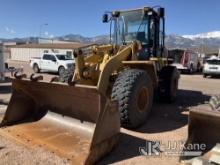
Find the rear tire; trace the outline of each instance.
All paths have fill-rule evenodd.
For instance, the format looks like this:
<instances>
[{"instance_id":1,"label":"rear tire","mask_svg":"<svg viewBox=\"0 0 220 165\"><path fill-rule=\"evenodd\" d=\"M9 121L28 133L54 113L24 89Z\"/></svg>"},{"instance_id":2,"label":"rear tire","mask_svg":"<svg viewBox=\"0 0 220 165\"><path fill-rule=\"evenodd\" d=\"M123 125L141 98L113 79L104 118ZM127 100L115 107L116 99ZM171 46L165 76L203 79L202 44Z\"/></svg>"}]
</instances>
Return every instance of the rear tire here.
<instances>
[{"instance_id":1,"label":"rear tire","mask_svg":"<svg viewBox=\"0 0 220 165\"><path fill-rule=\"evenodd\" d=\"M160 101L170 103L175 101L177 95L178 85L179 73L176 67L171 66L167 66L163 68L162 69L159 73L159 77L160 81L158 91L159 99Z\"/></svg>"},{"instance_id":2,"label":"rear tire","mask_svg":"<svg viewBox=\"0 0 220 165\"><path fill-rule=\"evenodd\" d=\"M40 71L38 64L34 64L33 67L34 74L35 73L39 73Z\"/></svg>"},{"instance_id":3,"label":"rear tire","mask_svg":"<svg viewBox=\"0 0 220 165\"><path fill-rule=\"evenodd\" d=\"M193 74L194 71L193 66L194 65L191 65L189 70L189 74Z\"/></svg>"},{"instance_id":4,"label":"rear tire","mask_svg":"<svg viewBox=\"0 0 220 165\"><path fill-rule=\"evenodd\" d=\"M130 70L125 70L120 73L115 82L112 89L112 96L111 94L112 100L118 101L119 106L119 110L121 118L121 125L126 128L135 128L139 126L145 122L151 110L153 99L153 86L151 80L149 76L145 71L137 69L128 69Z\"/></svg>"},{"instance_id":5,"label":"rear tire","mask_svg":"<svg viewBox=\"0 0 220 165\"><path fill-rule=\"evenodd\" d=\"M65 73L65 68L62 66L60 66L58 70L59 76L63 76Z\"/></svg>"}]
</instances>

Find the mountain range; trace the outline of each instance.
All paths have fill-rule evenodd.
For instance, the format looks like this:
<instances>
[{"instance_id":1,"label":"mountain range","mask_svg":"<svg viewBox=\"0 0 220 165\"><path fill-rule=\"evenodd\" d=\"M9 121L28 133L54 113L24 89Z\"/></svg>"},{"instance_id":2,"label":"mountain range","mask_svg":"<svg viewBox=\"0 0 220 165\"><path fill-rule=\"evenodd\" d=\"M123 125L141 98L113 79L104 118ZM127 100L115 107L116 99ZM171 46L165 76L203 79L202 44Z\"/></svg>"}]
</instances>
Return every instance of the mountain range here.
<instances>
[{"instance_id":1,"label":"mountain range","mask_svg":"<svg viewBox=\"0 0 220 165\"><path fill-rule=\"evenodd\" d=\"M178 48L183 49L192 49L199 52L218 52L218 51L220 44L220 31L215 31L211 32L193 35L180 35L172 34L166 35L165 42L167 47L170 49ZM69 34L61 36L60 36L53 38L57 40L70 41L86 43L99 43L97 44L104 43L108 43L109 41L109 35L102 35L94 37L85 37L81 35L77 34ZM5 39L1 39L0 37L0 41L9 41L24 42L37 43L38 39L37 37L29 37L27 38L23 38Z\"/></svg>"},{"instance_id":2,"label":"mountain range","mask_svg":"<svg viewBox=\"0 0 220 165\"><path fill-rule=\"evenodd\" d=\"M168 35L166 36L166 40L165 42L167 47L170 48L176 48L191 49L195 50L199 52L218 52L220 45L220 31L214 31L212 32L204 33L192 35L181 35L183 36L177 35Z\"/></svg>"}]
</instances>

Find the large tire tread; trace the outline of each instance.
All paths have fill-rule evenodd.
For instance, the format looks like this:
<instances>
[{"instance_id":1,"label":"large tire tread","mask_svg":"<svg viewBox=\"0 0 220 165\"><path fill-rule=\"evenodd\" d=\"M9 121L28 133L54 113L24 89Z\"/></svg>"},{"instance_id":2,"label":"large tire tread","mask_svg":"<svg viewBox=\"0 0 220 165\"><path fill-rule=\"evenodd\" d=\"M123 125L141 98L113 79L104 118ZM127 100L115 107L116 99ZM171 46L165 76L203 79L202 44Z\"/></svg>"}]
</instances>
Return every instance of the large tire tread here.
<instances>
[{"instance_id":1,"label":"large tire tread","mask_svg":"<svg viewBox=\"0 0 220 165\"><path fill-rule=\"evenodd\" d=\"M150 91L150 104L149 108L151 109L152 104L153 94L152 84L148 75L145 71L137 69L129 69L121 72L118 76L113 86L112 91L112 100L117 100L119 105L119 110L121 118L121 125L126 128L134 128L140 126L145 120L148 115L148 111L141 117L137 114L133 113L132 116L133 118L131 123L131 116L130 112L132 99L134 97L133 95L135 92L135 88L138 84L140 79L142 80L142 79L150 83L151 88Z\"/></svg>"},{"instance_id":2,"label":"large tire tread","mask_svg":"<svg viewBox=\"0 0 220 165\"><path fill-rule=\"evenodd\" d=\"M159 73L159 78L160 80L158 93L159 99L162 102L171 103L175 101L176 98L177 97L172 95L172 91L171 90L173 86L173 83L174 79L177 79L177 84L178 82L179 76L179 72L176 67L172 66L167 66L163 68L162 69ZM178 89L178 83L177 85L177 91Z\"/></svg>"}]
</instances>

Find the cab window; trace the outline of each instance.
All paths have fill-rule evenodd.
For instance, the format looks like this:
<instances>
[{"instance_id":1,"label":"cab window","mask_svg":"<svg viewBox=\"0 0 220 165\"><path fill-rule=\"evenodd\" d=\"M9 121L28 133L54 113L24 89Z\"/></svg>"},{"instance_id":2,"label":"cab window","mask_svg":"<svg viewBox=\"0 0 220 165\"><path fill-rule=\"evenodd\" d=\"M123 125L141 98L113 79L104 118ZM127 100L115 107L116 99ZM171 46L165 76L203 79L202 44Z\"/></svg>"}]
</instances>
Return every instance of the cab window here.
<instances>
[{"instance_id":1,"label":"cab window","mask_svg":"<svg viewBox=\"0 0 220 165\"><path fill-rule=\"evenodd\" d=\"M51 55L50 54L50 59L51 61L55 61L56 60L55 56Z\"/></svg>"},{"instance_id":2,"label":"cab window","mask_svg":"<svg viewBox=\"0 0 220 165\"><path fill-rule=\"evenodd\" d=\"M50 60L50 55L46 54L43 55L43 60Z\"/></svg>"}]
</instances>

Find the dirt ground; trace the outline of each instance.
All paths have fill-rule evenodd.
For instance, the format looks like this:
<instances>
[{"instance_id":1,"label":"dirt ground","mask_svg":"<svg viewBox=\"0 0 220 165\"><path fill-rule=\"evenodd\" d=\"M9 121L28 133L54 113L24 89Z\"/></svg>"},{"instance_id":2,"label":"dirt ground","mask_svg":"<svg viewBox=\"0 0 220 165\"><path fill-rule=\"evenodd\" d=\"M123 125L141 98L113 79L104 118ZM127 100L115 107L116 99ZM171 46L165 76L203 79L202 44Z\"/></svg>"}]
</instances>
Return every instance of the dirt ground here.
<instances>
[{"instance_id":1,"label":"dirt ground","mask_svg":"<svg viewBox=\"0 0 220 165\"><path fill-rule=\"evenodd\" d=\"M138 129L133 131L124 129L121 129L121 134L120 141L113 151L100 161L97 164L140 164L157 165L172 165L179 164L179 160L178 156L166 156L163 149L161 147L160 156L144 156L140 154L139 149L141 147L145 147L147 141L160 141L161 144L166 144L170 141L184 141L187 137L187 131L188 113L190 109L201 107L209 100L210 96L220 93L219 83L220 79L214 78L203 79L202 75L195 74L193 75L181 75L177 100L174 104L162 104L154 103L151 116L145 124ZM39 147L33 148L29 148L21 144L13 142L14 141L0 135L0 164L23 164L27 165L34 164L71 164L68 160L62 158L49 151L46 151ZM3 83L0 83L0 100L9 100L11 93L10 82ZM25 72L30 74L32 72L28 63L14 62L10 62L8 65L18 67L22 66L24 68ZM0 117L4 115L6 105L0 103ZM56 74L54 74L43 73L45 80L48 80Z\"/></svg>"}]
</instances>

